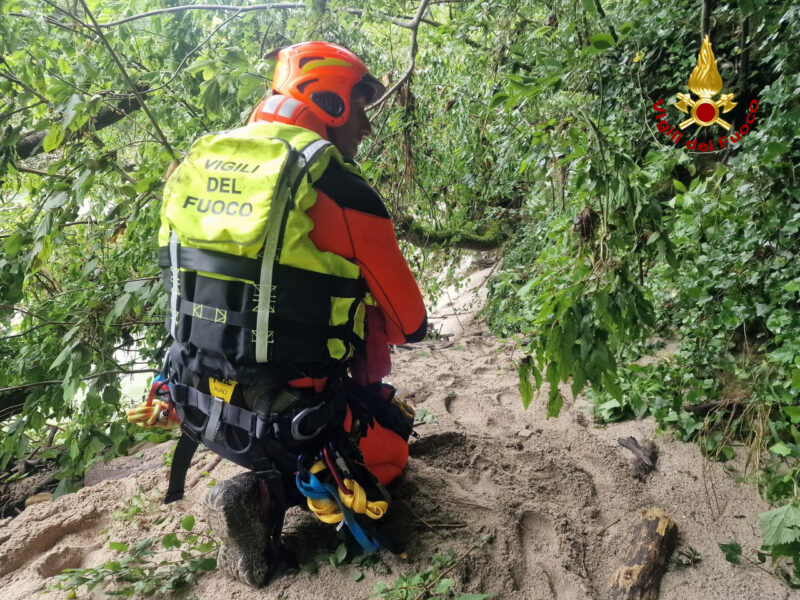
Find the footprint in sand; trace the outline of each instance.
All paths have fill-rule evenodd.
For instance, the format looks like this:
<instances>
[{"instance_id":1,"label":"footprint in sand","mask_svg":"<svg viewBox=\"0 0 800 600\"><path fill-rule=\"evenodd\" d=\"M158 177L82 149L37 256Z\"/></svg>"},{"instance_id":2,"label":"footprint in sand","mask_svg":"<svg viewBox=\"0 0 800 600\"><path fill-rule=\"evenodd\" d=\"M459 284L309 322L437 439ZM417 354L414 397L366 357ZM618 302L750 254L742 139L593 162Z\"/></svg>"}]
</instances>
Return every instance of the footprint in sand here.
<instances>
[{"instance_id":1,"label":"footprint in sand","mask_svg":"<svg viewBox=\"0 0 800 600\"><path fill-rule=\"evenodd\" d=\"M41 558L36 566L36 571L44 578L48 578L60 573L67 568L80 568L87 553L100 547L99 543L89 547L84 547L66 546L52 551Z\"/></svg>"},{"instance_id":2,"label":"footprint in sand","mask_svg":"<svg viewBox=\"0 0 800 600\"><path fill-rule=\"evenodd\" d=\"M518 579L518 586L522 593L521 598L528 600L578 600L584 597L582 587L577 581L560 566L558 537L552 519L545 514L530 511L523 514L518 526L518 535L523 558L521 566L522 575Z\"/></svg>"},{"instance_id":3,"label":"footprint in sand","mask_svg":"<svg viewBox=\"0 0 800 600\"><path fill-rule=\"evenodd\" d=\"M485 418L477 402L473 399L461 398L455 394L450 394L444 400L445 410L458 421L465 424L485 423Z\"/></svg>"}]
</instances>

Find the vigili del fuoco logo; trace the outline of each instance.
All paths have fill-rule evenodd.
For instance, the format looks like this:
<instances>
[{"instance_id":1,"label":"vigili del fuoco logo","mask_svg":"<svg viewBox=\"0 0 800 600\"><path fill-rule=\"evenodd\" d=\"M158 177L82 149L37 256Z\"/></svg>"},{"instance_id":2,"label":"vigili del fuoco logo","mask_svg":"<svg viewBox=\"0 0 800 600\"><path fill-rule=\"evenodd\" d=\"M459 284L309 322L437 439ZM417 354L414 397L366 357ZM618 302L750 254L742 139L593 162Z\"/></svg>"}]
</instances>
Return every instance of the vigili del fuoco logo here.
<instances>
[{"instance_id":1,"label":"vigili del fuoco logo","mask_svg":"<svg viewBox=\"0 0 800 600\"><path fill-rule=\"evenodd\" d=\"M714 139L714 134L705 142L699 142L696 138L686 141L685 148L692 151L708 152L725 149L740 142L749 131L755 120L759 102L755 99L750 101L745 121L737 130L733 132L733 125L721 116L737 106L733 93L721 94L717 100L713 98L723 90L723 82L719 73L709 37L705 35L696 64L689 77L688 86L692 94L676 93L677 101L672 105L689 117L675 127L666 122L666 111L663 98L652 104L656 114L657 129L675 144L680 144L684 135L684 130L693 125L702 128L716 126L730 133Z\"/></svg>"}]
</instances>

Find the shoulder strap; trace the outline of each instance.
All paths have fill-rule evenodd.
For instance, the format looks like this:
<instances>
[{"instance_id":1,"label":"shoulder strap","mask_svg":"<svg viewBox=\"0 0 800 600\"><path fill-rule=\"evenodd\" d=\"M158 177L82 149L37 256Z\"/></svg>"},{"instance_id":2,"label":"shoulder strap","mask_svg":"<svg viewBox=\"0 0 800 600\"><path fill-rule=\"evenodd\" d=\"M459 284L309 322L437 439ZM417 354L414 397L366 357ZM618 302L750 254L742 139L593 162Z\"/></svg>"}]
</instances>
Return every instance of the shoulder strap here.
<instances>
[{"instance_id":1,"label":"shoulder strap","mask_svg":"<svg viewBox=\"0 0 800 600\"><path fill-rule=\"evenodd\" d=\"M308 144L300 152L290 147L290 154L280 178L268 219L266 237L263 250L257 296L255 342L256 340L255 358L258 363L269 362L269 324L272 300L274 266L277 261L288 215L287 210L294 202L294 197L302 179L308 172L311 165L331 143L321 138Z\"/></svg>"}]
</instances>

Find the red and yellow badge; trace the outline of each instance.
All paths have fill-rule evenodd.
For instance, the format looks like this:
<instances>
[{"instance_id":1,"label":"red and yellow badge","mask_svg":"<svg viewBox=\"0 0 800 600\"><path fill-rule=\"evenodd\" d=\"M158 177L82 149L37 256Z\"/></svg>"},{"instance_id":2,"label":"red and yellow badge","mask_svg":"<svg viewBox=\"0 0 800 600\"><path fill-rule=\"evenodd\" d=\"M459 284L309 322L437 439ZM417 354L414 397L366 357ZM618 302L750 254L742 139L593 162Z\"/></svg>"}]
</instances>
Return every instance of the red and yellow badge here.
<instances>
[{"instance_id":1,"label":"red and yellow badge","mask_svg":"<svg viewBox=\"0 0 800 600\"><path fill-rule=\"evenodd\" d=\"M730 130L732 125L720 117L720 107L725 114L733 109L738 103L732 102L734 94L722 94L718 100L713 100L713 96L719 94L724 84L719 73L709 37L707 34L703 41L696 65L689 78L689 89L696 95L700 97L695 101L690 94L677 93L678 102L673 103L677 108L692 117L679 124L680 129L684 129L693 123L699 126L704 127L716 124Z\"/></svg>"},{"instance_id":2,"label":"red and yellow badge","mask_svg":"<svg viewBox=\"0 0 800 600\"><path fill-rule=\"evenodd\" d=\"M738 103L733 101L734 93L721 94L717 100L713 99L723 90L723 82L718 70L709 37L707 34L703 40L696 64L689 77L688 86L690 90L697 98L681 92L676 94L677 100L672 105L690 117L679 123L677 128L666 123L666 111L663 106L664 98L653 104L653 108L657 112L656 119L658 130L669 138L674 144L679 144L683 135L681 131L694 124L701 128L717 125L731 132L734 126L720 116L734 109ZM686 142L685 146L687 150L706 152L725 149L728 144L735 144L748 133L758 111L758 100L750 100L749 109L744 122L730 137L724 136L716 140L712 138L705 142L698 142L696 138Z\"/></svg>"}]
</instances>

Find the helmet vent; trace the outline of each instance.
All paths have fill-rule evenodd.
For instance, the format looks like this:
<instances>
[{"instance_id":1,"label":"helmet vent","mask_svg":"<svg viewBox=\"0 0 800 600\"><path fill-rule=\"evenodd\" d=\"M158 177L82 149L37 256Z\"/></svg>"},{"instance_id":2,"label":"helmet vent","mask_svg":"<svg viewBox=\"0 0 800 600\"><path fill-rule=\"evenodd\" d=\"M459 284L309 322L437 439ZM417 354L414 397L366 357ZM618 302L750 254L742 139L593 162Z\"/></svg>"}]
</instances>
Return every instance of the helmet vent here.
<instances>
[{"instance_id":1,"label":"helmet vent","mask_svg":"<svg viewBox=\"0 0 800 600\"><path fill-rule=\"evenodd\" d=\"M325 92L316 92L311 94L311 100L321 108L325 112L332 117L336 118L341 116L344 112L345 108L345 104L342 98L338 95L332 92L323 91Z\"/></svg>"},{"instance_id":2,"label":"helmet vent","mask_svg":"<svg viewBox=\"0 0 800 600\"><path fill-rule=\"evenodd\" d=\"M302 94L307 86L312 83L319 81L319 79L314 78L316 79L310 79L301 83L299 83L296 87L298 91Z\"/></svg>"},{"instance_id":3,"label":"helmet vent","mask_svg":"<svg viewBox=\"0 0 800 600\"><path fill-rule=\"evenodd\" d=\"M324 57L317 56L314 56L310 57L305 57L301 58L299 62L299 66L301 69L308 63L312 61L323 60L324 60Z\"/></svg>"}]
</instances>

